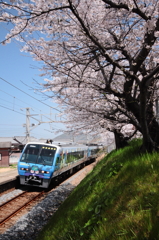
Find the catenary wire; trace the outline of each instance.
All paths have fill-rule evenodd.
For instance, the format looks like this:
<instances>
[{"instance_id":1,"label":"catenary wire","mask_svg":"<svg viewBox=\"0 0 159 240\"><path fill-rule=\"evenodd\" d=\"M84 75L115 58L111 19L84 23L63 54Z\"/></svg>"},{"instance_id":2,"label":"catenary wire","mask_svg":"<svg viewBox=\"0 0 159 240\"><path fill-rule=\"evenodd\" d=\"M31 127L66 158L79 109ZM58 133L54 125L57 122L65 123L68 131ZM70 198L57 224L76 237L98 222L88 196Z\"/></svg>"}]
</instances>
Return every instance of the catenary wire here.
<instances>
[{"instance_id":1,"label":"catenary wire","mask_svg":"<svg viewBox=\"0 0 159 240\"><path fill-rule=\"evenodd\" d=\"M10 94L0 89L0 91L13 98L17 99L19 101L28 105L28 103ZM42 111L41 110L34 106L30 104L29 105L35 109L37 109L38 111ZM17 104L15 104L18 106L21 106ZM3 99L2 98L2 100L3 100ZM10 103L11 103L11 102L10 101ZM12 102L12 104L13 104L13 103Z\"/></svg>"},{"instance_id":2,"label":"catenary wire","mask_svg":"<svg viewBox=\"0 0 159 240\"><path fill-rule=\"evenodd\" d=\"M0 106L1 107L9 110L20 114L25 116L26 115L22 113L15 110L11 109L7 107L5 107L1 105Z\"/></svg>"},{"instance_id":3,"label":"catenary wire","mask_svg":"<svg viewBox=\"0 0 159 240\"><path fill-rule=\"evenodd\" d=\"M19 100L19 99L13 96L13 95L11 95L1 90L0 91L1 91L8 95L12 97ZM23 108L22 106L19 105L14 103L14 107L19 106ZM54 121L52 119L46 116L44 117L52 121ZM3 100L9 103L13 104L12 102L9 102L9 101L4 100L3 98L2 100ZM35 108L38 109L39 111L41 111L40 109L37 108ZM22 102L27 103L23 101ZM39 113L38 115L40 115ZM15 105L17 105L15 106ZM32 106L32 107L34 107ZM1 98L0 98L1 99ZM20 100L21 101L21 100ZM30 105L30 104L29 104ZM4 106L3 106L4 107Z\"/></svg>"},{"instance_id":4,"label":"catenary wire","mask_svg":"<svg viewBox=\"0 0 159 240\"><path fill-rule=\"evenodd\" d=\"M32 96L19 88L10 83L6 80L0 77L1 80L7 83L13 87L17 89L25 94L29 96L37 101L38 101L43 104L51 108L57 110L55 111L61 112L61 111L43 102Z\"/></svg>"},{"instance_id":5,"label":"catenary wire","mask_svg":"<svg viewBox=\"0 0 159 240\"><path fill-rule=\"evenodd\" d=\"M28 103L10 94L2 90L0 90L2 92L9 96L18 100L19 101L28 105ZM30 104L29 105L38 110L41 111L41 110L35 107ZM21 106L17 104L15 104L18 106ZM11 102L10 101L10 103L11 103Z\"/></svg>"},{"instance_id":6,"label":"catenary wire","mask_svg":"<svg viewBox=\"0 0 159 240\"><path fill-rule=\"evenodd\" d=\"M50 106L50 105L47 104L42 102L42 101L39 100L27 93L22 90L14 85L10 83L6 80L0 77L0 79L12 86L22 92L31 97L37 101L38 101L43 104L51 108L56 110L57 111L61 113L61 111L55 108ZM45 116L45 118L46 118L52 121L52 119ZM15 96L9 95L13 97Z\"/></svg>"},{"instance_id":7,"label":"catenary wire","mask_svg":"<svg viewBox=\"0 0 159 240\"><path fill-rule=\"evenodd\" d=\"M6 102L4 103L8 103L13 105L13 107L24 107L22 106L21 106L17 104L16 104L13 102L6 100L5 100L1 98L0 99L1 100Z\"/></svg>"},{"instance_id":8,"label":"catenary wire","mask_svg":"<svg viewBox=\"0 0 159 240\"><path fill-rule=\"evenodd\" d=\"M0 77L0 79L12 86L25 94L29 96L37 101L38 101L43 104L51 108L56 110L57 111L61 113L61 111L55 108L50 106L47 104L46 104L39 100L27 93L17 87L10 83L6 80ZM1 105L0 106L1 107L2 107L14 112L18 113L25 116L26 115L15 110L11 109L7 107L5 107ZM53 120L45 116L45 118L46 118L52 121ZM30 117L32 118L40 122L40 121L36 119L31 116ZM11 96L15 98L14 96L10 95ZM55 120L54 122L56 122Z\"/></svg>"}]
</instances>

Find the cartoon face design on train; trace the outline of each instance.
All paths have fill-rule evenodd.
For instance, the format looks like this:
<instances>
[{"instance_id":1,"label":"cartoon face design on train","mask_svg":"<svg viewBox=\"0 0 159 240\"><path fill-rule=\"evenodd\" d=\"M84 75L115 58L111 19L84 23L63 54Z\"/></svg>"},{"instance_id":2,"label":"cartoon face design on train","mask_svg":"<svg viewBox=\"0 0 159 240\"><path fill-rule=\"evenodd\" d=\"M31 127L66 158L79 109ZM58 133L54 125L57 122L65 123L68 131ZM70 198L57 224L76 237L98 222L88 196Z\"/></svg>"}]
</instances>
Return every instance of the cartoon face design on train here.
<instances>
[{"instance_id":1,"label":"cartoon face design on train","mask_svg":"<svg viewBox=\"0 0 159 240\"><path fill-rule=\"evenodd\" d=\"M24 170L25 170L25 174L23 175L27 176L31 175L38 176L43 178L44 174L50 174L50 172L51 168L49 167L48 167L44 169L43 168L42 166L40 167L36 165L32 165L31 167L30 165L26 168L21 169Z\"/></svg>"},{"instance_id":2,"label":"cartoon face design on train","mask_svg":"<svg viewBox=\"0 0 159 240\"><path fill-rule=\"evenodd\" d=\"M33 173L38 174L39 173L41 169L38 168L40 167L33 165L30 170L30 173Z\"/></svg>"},{"instance_id":3,"label":"cartoon face design on train","mask_svg":"<svg viewBox=\"0 0 159 240\"><path fill-rule=\"evenodd\" d=\"M25 169L25 175L36 175L43 176L44 175L44 171L42 171L42 167L40 167L36 165L31 165L33 166L27 166L29 167Z\"/></svg>"}]
</instances>

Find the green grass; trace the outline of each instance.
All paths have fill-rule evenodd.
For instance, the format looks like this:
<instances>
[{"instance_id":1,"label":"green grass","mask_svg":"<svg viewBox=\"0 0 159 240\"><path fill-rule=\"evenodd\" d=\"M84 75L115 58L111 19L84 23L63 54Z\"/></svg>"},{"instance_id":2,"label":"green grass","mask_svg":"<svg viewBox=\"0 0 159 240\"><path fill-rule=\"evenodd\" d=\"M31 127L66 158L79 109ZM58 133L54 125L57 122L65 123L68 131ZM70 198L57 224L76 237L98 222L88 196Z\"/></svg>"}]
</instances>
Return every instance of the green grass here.
<instances>
[{"instance_id":1,"label":"green grass","mask_svg":"<svg viewBox=\"0 0 159 240\"><path fill-rule=\"evenodd\" d=\"M8 168L15 169L17 168L17 164L10 164L10 165L6 167L7 166L1 167L0 168L0 169L4 168Z\"/></svg>"},{"instance_id":2,"label":"green grass","mask_svg":"<svg viewBox=\"0 0 159 240\"><path fill-rule=\"evenodd\" d=\"M141 143L139 139L131 142L129 146L121 150L113 151L100 161L89 175L81 182L60 207L58 211L53 216L49 222L44 228L37 238L39 240L129 240L133 239L138 240L159 240L159 154L155 153L151 154L140 154L139 151Z\"/></svg>"},{"instance_id":3,"label":"green grass","mask_svg":"<svg viewBox=\"0 0 159 240\"><path fill-rule=\"evenodd\" d=\"M17 164L10 164L9 167L15 169L17 168Z\"/></svg>"}]
</instances>

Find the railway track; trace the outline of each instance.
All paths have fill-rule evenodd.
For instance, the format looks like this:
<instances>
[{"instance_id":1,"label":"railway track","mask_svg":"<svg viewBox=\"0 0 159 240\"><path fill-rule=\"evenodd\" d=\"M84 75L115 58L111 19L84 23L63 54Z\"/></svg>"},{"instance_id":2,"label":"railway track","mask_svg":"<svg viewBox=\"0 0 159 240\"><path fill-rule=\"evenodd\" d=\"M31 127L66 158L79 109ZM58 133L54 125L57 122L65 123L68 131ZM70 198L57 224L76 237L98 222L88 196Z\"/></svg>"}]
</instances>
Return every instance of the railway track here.
<instances>
[{"instance_id":1,"label":"railway track","mask_svg":"<svg viewBox=\"0 0 159 240\"><path fill-rule=\"evenodd\" d=\"M13 225L16 220L18 220L19 216L24 209L25 211L27 207L32 205L43 196L44 196L45 192L43 191L39 193L40 192L31 192L25 191L23 192L17 196L0 205L0 233L1 233L12 225Z\"/></svg>"},{"instance_id":2,"label":"railway track","mask_svg":"<svg viewBox=\"0 0 159 240\"><path fill-rule=\"evenodd\" d=\"M0 234L4 233L5 231L13 225L14 225L17 220L23 215L29 211L36 203L42 199L51 191L58 185L62 182L69 178L71 174L68 174L64 173L59 176L55 176L54 178L54 182L51 183L49 189L46 190L48 191L41 191L40 193L35 190L35 192L31 191L24 191L18 195L14 197L6 202L2 203L0 206Z\"/></svg>"}]
</instances>

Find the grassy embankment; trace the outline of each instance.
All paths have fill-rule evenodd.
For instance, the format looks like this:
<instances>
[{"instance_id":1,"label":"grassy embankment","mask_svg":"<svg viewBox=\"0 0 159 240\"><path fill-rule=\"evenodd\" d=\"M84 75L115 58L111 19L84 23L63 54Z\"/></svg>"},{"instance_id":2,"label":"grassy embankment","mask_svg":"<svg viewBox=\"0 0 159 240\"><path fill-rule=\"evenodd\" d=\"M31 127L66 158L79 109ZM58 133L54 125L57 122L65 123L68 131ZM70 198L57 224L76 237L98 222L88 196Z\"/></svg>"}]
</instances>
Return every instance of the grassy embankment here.
<instances>
[{"instance_id":1,"label":"grassy embankment","mask_svg":"<svg viewBox=\"0 0 159 240\"><path fill-rule=\"evenodd\" d=\"M159 239L159 154L139 154L140 141L135 141L130 143L130 146L118 151L113 151L97 164L93 170L78 186L70 195L53 216L48 224L44 228L37 239L40 240L129 240L133 239L138 240L155 240Z\"/></svg>"}]
</instances>

